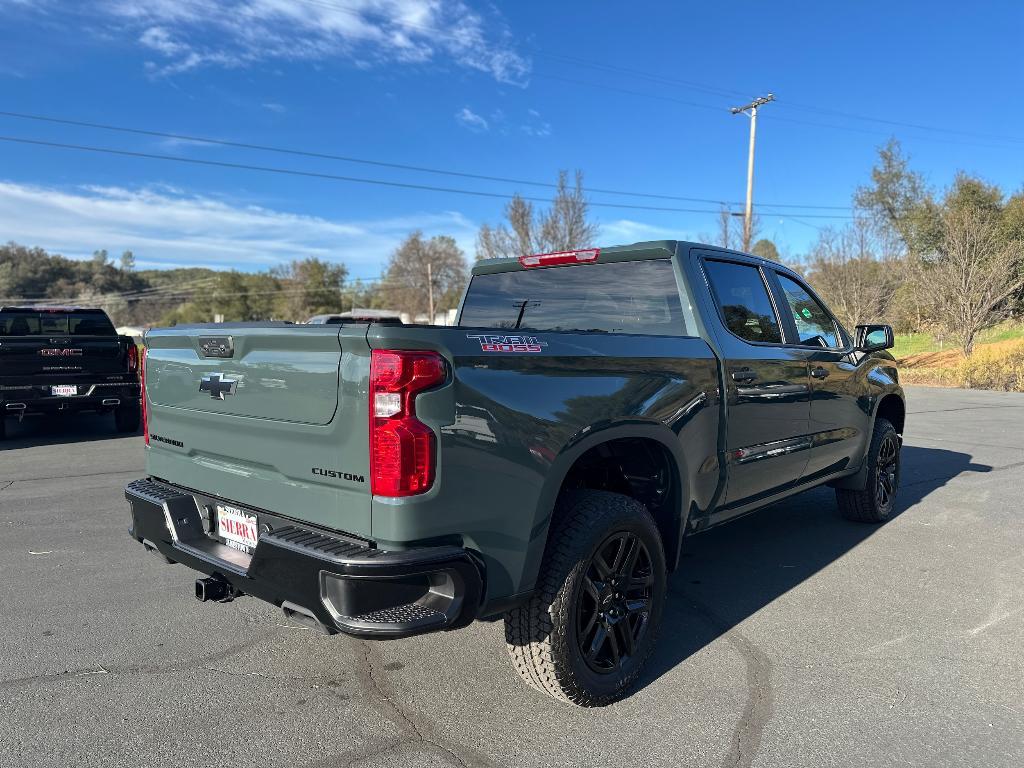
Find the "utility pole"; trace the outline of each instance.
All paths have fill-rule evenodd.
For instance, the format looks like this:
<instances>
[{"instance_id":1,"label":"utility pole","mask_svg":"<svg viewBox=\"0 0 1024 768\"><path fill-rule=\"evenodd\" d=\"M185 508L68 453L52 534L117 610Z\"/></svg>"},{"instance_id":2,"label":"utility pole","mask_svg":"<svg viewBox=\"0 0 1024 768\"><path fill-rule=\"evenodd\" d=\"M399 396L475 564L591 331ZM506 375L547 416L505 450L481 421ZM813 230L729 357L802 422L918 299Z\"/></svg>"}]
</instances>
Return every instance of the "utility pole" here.
<instances>
[{"instance_id":1,"label":"utility pole","mask_svg":"<svg viewBox=\"0 0 1024 768\"><path fill-rule=\"evenodd\" d=\"M743 240L742 250L746 251L750 250L752 234L752 203L756 123L758 108L774 100L774 95L770 93L766 96L757 98L747 105L731 108L731 114L745 113L750 117L750 128L747 185Z\"/></svg>"},{"instance_id":2,"label":"utility pole","mask_svg":"<svg viewBox=\"0 0 1024 768\"><path fill-rule=\"evenodd\" d=\"M428 262L427 267L428 288L429 306L429 319L428 324L433 325L434 323L434 297L432 277L432 264Z\"/></svg>"}]
</instances>

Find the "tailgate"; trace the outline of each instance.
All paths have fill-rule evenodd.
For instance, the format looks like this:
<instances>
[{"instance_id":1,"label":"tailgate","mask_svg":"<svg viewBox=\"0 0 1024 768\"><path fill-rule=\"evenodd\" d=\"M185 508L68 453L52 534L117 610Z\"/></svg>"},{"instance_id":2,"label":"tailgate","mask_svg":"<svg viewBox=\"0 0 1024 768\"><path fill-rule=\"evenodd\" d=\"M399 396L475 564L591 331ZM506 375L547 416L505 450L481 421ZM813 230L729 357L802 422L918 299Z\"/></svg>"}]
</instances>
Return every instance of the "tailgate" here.
<instances>
[{"instance_id":1,"label":"tailgate","mask_svg":"<svg viewBox=\"0 0 1024 768\"><path fill-rule=\"evenodd\" d=\"M154 330L147 334L146 387L151 441L146 463L151 475L182 486L246 506L356 534L369 535L368 434L367 395L369 360L365 326L292 325L275 323L180 327Z\"/></svg>"},{"instance_id":2,"label":"tailgate","mask_svg":"<svg viewBox=\"0 0 1024 768\"><path fill-rule=\"evenodd\" d=\"M106 374L123 373L127 370L123 349L117 337L61 337L13 336L0 339L0 376L39 376L67 374Z\"/></svg>"},{"instance_id":3,"label":"tailgate","mask_svg":"<svg viewBox=\"0 0 1024 768\"><path fill-rule=\"evenodd\" d=\"M149 347L147 389L151 403L203 413L224 414L307 424L327 425L334 417L338 404L338 381L341 352L338 326L323 327L326 332L309 332L315 326L279 326L258 328L236 328L222 333L215 328L161 329L146 336ZM208 351L219 354L231 353L231 357L216 357L203 351L204 345ZM205 422L199 416L196 427Z\"/></svg>"}]
</instances>

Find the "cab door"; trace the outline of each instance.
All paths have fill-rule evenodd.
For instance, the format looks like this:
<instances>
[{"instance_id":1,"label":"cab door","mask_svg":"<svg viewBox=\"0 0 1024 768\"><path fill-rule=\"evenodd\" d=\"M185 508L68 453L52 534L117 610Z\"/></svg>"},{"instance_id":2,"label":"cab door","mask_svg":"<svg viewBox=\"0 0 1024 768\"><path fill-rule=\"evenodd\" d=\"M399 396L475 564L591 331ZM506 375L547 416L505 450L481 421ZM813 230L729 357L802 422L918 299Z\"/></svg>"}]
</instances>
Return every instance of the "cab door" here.
<instances>
[{"instance_id":1,"label":"cab door","mask_svg":"<svg viewBox=\"0 0 1024 768\"><path fill-rule=\"evenodd\" d=\"M763 269L756 260L707 254L700 260L711 294L718 322L716 332L724 369L726 392L726 441L724 457L727 468L726 502L720 508L728 518L729 512L794 486L802 475L808 459L809 439L809 387L807 362L801 351L787 348L784 333Z\"/></svg>"},{"instance_id":2,"label":"cab door","mask_svg":"<svg viewBox=\"0 0 1024 768\"><path fill-rule=\"evenodd\" d=\"M790 343L791 351L806 362L810 379L810 435L812 443L802 482L810 482L845 469L862 458L869 436L870 410L863 396L863 382L859 381L857 367L851 355L852 344L840 325L807 285L795 275L783 270L770 269L770 274L785 333Z\"/></svg>"}]
</instances>

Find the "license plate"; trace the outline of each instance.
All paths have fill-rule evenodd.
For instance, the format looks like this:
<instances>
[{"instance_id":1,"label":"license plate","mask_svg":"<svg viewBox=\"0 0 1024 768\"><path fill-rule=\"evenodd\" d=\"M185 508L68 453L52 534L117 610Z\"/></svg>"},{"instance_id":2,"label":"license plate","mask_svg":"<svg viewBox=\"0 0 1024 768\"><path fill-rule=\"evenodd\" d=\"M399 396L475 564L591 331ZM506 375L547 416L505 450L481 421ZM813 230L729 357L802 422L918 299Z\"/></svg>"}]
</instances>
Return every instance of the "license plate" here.
<instances>
[{"instance_id":1,"label":"license plate","mask_svg":"<svg viewBox=\"0 0 1024 768\"><path fill-rule=\"evenodd\" d=\"M249 553L257 544L258 536L257 517L235 507L223 505L216 505L218 528L218 534L227 545Z\"/></svg>"},{"instance_id":2,"label":"license plate","mask_svg":"<svg viewBox=\"0 0 1024 768\"><path fill-rule=\"evenodd\" d=\"M76 396L78 393L77 385L56 385L51 387L51 394L55 396Z\"/></svg>"}]
</instances>

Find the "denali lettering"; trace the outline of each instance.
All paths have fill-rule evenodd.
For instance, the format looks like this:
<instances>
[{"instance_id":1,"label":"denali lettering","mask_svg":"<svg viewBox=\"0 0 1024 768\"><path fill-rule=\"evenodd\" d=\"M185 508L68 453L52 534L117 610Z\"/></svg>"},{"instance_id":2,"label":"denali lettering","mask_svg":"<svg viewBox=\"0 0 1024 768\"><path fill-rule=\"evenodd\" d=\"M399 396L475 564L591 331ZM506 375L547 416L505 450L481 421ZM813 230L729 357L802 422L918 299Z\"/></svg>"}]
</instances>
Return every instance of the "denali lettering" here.
<instances>
[{"instance_id":1,"label":"denali lettering","mask_svg":"<svg viewBox=\"0 0 1024 768\"><path fill-rule=\"evenodd\" d=\"M365 483L365 476L331 469L316 467L312 467L312 474L335 479L343 479L347 481Z\"/></svg>"},{"instance_id":2,"label":"denali lettering","mask_svg":"<svg viewBox=\"0 0 1024 768\"><path fill-rule=\"evenodd\" d=\"M83 356L83 349L67 348L64 349L50 348L45 349L40 349L38 354L42 356L53 357L76 356Z\"/></svg>"}]
</instances>

